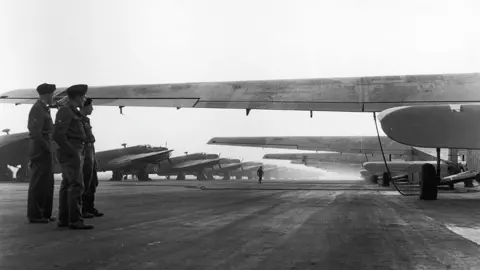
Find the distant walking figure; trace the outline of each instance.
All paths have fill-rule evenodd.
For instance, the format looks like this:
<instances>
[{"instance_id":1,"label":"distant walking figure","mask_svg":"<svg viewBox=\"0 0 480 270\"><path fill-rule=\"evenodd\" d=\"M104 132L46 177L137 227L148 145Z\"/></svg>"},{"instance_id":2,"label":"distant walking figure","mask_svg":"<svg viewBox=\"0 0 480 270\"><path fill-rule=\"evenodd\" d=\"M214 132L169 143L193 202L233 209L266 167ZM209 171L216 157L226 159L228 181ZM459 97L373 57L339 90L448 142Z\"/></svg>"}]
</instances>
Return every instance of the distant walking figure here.
<instances>
[{"instance_id":1,"label":"distant walking figure","mask_svg":"<svg viewBox=\"0 0 480 270\"><path fill-rule=\"evenodd\" d=\"M259 178L259 183L261 184L262 179L264 172L263 173L263 168L261 165L260 167L257 171L257 175Z\"/></svg>"}]
</instances>

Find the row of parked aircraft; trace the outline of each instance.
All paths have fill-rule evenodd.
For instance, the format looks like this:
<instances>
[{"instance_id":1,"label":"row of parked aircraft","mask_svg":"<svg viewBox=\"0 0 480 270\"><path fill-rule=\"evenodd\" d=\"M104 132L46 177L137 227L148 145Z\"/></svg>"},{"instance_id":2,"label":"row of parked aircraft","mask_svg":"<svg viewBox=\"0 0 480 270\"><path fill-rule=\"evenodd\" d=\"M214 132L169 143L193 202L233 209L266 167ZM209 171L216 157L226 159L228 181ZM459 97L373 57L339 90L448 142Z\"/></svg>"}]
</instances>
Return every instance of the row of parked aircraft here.
<instances>
[{"instance_id":1,"label":"row of parked aircraft","mask_svg":"<svg viewBox=\"0 0 480 270\"><path fill-rule=\"evenodd\" d=\"M441 182L442 160L440 148L451 149L448 161L458 173L456 149L465 149L467 158L477 156L475 150L480 149L479 133L480 129L476 127L477 119L480 112L480 73L467 73L465 74L447 74L361 77L250 81L212 82L168 84L105 86L89 87L89 96L95 100L96 106L119 106L120 110L126 106L214 108L221 109L245 109L247 117L252 110L292 110L309 111L312 118L315 111L371 112L375 116L379 111L378 119L384 132L389 138L403 146L385 153L386 145L393 142L377 136L377 147L384 158L384 164L376 163L371 166L374 170L383 171L383 177L392 178L389 167L393 166L412 171L421 171L420 198L430 200L437 199L438 186ZM302 140L315 150L326 151L332 146L321 137L283 137L265 138L242 138L244 144L259 147L266 147L274 141L290 140L299 150L297 142ZM336 137L333 142L344 142L349 145L361 144L355 148L345 147L333 151L347 153L357 150L363 154L373 149L375 137ZM34 88L14 90L0 95L0 103L31 104L35 102L37 95ZM410 154L418 160L391 161L390 155L396 155L395 150ZM422 158L429 151L419 151L414 147L434 148L437 168L430 161ZM477 171L448 178L458 180L476 177ZM66 96L65 88L57 88L55 95L56 102ZM274 147L285 148L281 142ZM222 143L218 137L213 143ZM479 170L477 161L473 164ZM389 156L387 162L385 155Z\"/></svg>"},{"instance_id":2,"label":"row of parked aircraft","mask_svg":"<svg viewBox=\"0 0 480 270\"><path fill-rule=\"evenodd\" d=\"M125 143L121 148L97 152L98 172L112 171L112 181L121 181L129 175L135 175L139 181L150 181L149 174L168 177L175 176L177 180L185 180L187 175L193 175L199 180L213 180L215 176L221 176L225 181L232 178L241 179L245 176L249 179L255 178L258 167L263 166L266 179L273 178L291 178L295 175L303 174L302 172L273 165L259 162L243 162L238 159L222 158L217 154L198 153L188 154L172 157L172 150L165 147L154 147L150 145L140 145L127 147ZM29 137L28 132L9 134L0 137L0 181L12 181L15 177L17 181L28 181L29 177L28 162L28 154ZM61 168L55 155L57 146L54 142L54 173L61 173ZM20 167L14 177L12 171L6 166ZM311 173L308 177L315 177Z\"/></svg>"}]
</instances>

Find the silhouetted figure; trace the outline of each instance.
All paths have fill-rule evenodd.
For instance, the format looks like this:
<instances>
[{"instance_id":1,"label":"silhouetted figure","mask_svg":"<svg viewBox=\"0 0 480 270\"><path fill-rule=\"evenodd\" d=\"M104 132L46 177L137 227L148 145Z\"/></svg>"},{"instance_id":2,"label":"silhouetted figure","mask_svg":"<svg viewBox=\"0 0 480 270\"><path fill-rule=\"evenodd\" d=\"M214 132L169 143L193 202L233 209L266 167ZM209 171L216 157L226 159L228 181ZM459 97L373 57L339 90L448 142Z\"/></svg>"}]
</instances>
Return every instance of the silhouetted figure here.
<instances>
[{"instance_id":1,"label":"silhouetted figure","mask_svg":"<svg viewBox=\"0 0 480 270\"><path fill-rule=\"evenodd\" d=\"M31 223L47 223L56 219L52 215L54 186L53 165L53 159L51 147L51 138L53 130L53 124L49 107L53 101L53 93L56 89L56 85L44 83L37 87L39 98L30 111L28 121L28 126L30 138L29 149L29 168L31 172L31 177L29 183L27 209L27 217Z\"/></svg>"},{"instance_id":2,"label":"silhouetted figure","mask_svg":"<svg viewBox=\"0 0 480 270\"><path fill-rule=\"evenodd\" d=\"M83 116L77 107L82 107L84 103L85 95L88 89L88 85L74 85L67 89L68 100L65 106L59 108L57 113L53 138L60 148L59 148L57 156L62 169L62 181L60 191L58 224L59 228L68 226L72 229L93 229L93 226L84 224L82 217L82 196L84 192L83 177L84 149L86 138L85 130L83 126Z\"/></svg>"},{"instance_id":3,"label":"silhouetted figure","mask_svg":"<svg viewBox=\"0 0 480 270\"><path fill-rule=\"evenodd\" d=\"M264 174L263 168L261 165L260 167L257 171L257 175L259 178L259 182L261 185L262 178Z\"/></svg>"}]
</instances>

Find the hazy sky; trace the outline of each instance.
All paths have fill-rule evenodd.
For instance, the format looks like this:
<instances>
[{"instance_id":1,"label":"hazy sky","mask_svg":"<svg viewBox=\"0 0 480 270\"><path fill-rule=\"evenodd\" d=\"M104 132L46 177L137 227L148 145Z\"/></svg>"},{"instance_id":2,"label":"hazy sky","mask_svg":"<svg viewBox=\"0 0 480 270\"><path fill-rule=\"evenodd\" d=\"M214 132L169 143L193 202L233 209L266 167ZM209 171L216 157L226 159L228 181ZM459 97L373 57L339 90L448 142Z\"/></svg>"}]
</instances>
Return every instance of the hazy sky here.
<instances>
[{"instance_id":1,"label":"hazy sky","mask_svg":"<svg viewBox=\"0 0 480 270\"><path fill-rule=\"evenodd\" d=\"M480 72L480 4L479 0L463 1L426 0L422 1L349 0L313 1L179 1L129 1L1 0L0 5L0 73L0 93L17 88L32 88L44 82L65 86L80 83L104 85L298 78L473 72ZM360 135L376 135L372 115L368 113L315 113L311 120L308 112L252 111L247 118L243 110L133 108L125 107L123 117L117 108L95 108L92 123L97 139L97 150L119 147L121 143L163 145L168 141L168 147L174 149L174 154L203 151L249 160L260 160L264 153L288 151L233 147L206 146L206 142L213 136ZM9 128L14 132L25 132L30 105L0 105L0 129Z\"/></svg>"}]
</instances>

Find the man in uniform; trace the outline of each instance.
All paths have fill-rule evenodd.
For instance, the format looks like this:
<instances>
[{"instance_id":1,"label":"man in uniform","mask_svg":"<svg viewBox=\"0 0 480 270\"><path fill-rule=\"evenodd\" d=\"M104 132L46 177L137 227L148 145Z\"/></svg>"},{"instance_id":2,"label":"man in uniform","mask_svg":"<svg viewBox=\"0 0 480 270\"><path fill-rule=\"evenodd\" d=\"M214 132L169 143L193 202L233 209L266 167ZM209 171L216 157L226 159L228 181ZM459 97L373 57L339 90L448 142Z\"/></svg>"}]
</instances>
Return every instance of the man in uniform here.
<instances>
[{"instance_id":1,"label":"man in uniform","mask_svg":"<svg viewBox=\"0 0 480 270\"><path fill-rule=\"evenodd\" d=\"M28 192L27 215L28 220L32 223L46 223L56 220L52 215L54 184L52 152L51 147L51 135L53 131L53 124L49 107L53 101L53 92L57 89L54 84L43 83L37 87L39 98L30 111L28 121L28 126L30 138L29 149L29 166L31 171L31 175Z\"/></svg>"},{"instance_id":2,"label":"man in uniform","mask_svg":"<svg viewBox=\"0 0 480 270\"><path fill-rule=\"evenodd\" d=\"M263 173L263 168L261 165L260 167L257 171L257 175L259 178L259 183L261 184L262 179L264 172Z\"/></svg>"},{"instance_id":3,"label":"man in uniform","mask_svg":"<svg viewBox=\"0 0 480 270\"><path fill-rule=\"evenodd\" d=\"M68 100L65 106L59 108L56 117L54 133L53 137L59 148L57 156L62 169L62 180L60 190L58 225L60 227L68 227L72 229L93 229L93 226L84 224L82 217L82 196L84 191L83 180L84 144L86 140L85 130L83 126L83 116L77 108L83 106L85 95L88 89L88 85L74 85L67 89Z\"/></svg>"},{"instance_id":4,"label":"man in uniform","mask_svg":"<svg viewBox=\"0 0 480 270\"><path fill-rule=\"evenodd\" d=\"M88 116L92 114L93 108L92 99L86 98L82 108L80 110L83 116L83 122L85 130L86 136L86 140L85 144L83 172L85 192L84 192L82 200L83 202L83 217L85 218L100 217L104 214L100 212L94 207L94 201L96 189L98 185L97 170L96 165L95 150L94 146L95 138L92 132L92 128L90 122L90 120Z\"/></svg>"}]
</instances>

